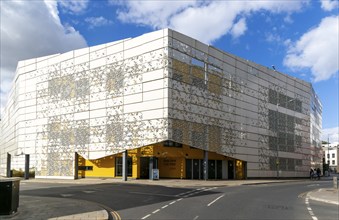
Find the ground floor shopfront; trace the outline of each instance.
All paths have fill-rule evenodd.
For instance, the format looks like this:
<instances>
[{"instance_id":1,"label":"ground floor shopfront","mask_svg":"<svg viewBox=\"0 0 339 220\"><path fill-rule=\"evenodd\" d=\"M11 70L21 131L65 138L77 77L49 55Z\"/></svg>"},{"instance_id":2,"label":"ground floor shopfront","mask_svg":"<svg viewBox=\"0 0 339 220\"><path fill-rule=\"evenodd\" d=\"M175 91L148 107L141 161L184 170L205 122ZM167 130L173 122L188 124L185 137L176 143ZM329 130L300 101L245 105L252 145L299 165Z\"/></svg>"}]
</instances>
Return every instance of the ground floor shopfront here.
<instances>
[{"instance_id":1,"label":"ground floor shopfront","mask_svg":"<svg viewBox=\"0 0 339 220\"><path fill-rule=\"evenodd\" d=\"M77 161L75 169L77 174L76 178L95 177L105 177L109 178L116 177L118 178L124 175L124 156L126 161L126 173L129 178L150 179L155 178L153 175L155 171L158 171L159 178L201 179L246 179L246 162L212 152L210 152L184 145L168 141L157 144L143 147L137 149L129 150L124 154L117 154L94 160L87 160L79 154L77 156Z\"/></svg>"}]
</instances>

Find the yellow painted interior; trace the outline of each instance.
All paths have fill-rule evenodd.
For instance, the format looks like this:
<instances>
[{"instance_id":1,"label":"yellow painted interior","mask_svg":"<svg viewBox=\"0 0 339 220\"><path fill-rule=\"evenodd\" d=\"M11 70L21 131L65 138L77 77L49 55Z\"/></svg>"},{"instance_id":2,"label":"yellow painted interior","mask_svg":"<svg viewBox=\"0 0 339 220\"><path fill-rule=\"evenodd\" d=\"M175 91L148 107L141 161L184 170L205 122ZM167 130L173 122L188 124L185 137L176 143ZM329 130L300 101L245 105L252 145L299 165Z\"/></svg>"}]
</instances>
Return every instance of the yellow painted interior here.
<instances>
[{"instance_id":1,"label":"yellow painted interior","mask_svg":"<svg viewBox=\"0 0 339 220\"><path fill-rule=\"evenodd\" d=\"M236 177L234 178L241 180L239 179L244 179L244 163L242 161L238 160L236 160L236 168L235 166L236 172Z\"/></svg>"},{"instance_id":2,"label":"yellow painted interior","mask_svg":"<svg viewBox=\"0 0 339 220\"><path fill-rule=\"evenodd\" d=\"M174 147L166 147L161 143L146 146L136 149L128 150L128 157L132 157L132 178L140 178L140 157L156 157L158 160L159 178L186 178L186 159L203 159L204 155L203 150L184 145L180 148ZM79 171L79 177L115 177L115 157L122 157L122 153L113 155L94 160L87 160L79 155L79 166L93 166L93 170ZM240 179L244 178L242 161L236 160L236 178ZM208 155L209 160L222 160L231 159L224 156L213 152L209 152Z\"/></svg>"}]
</instances>

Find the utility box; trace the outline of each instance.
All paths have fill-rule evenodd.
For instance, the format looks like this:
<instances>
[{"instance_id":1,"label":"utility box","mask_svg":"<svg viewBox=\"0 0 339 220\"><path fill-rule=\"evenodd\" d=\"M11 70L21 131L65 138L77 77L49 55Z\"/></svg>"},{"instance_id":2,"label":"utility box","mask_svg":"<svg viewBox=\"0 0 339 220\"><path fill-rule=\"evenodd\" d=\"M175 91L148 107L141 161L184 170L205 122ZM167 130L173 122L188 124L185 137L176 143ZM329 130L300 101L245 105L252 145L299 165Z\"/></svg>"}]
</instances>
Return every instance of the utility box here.
<instances>
[{"instance_id":1,"label":"utility box","mask_svg":"<svg viewBox=\"0 0 339 220\"><path fill-rule=\"evenodd\" d=\"M19 196L20 178L0 178L0 215L10 215L16 212L18 208L19 204Z\"/></svg>"}]
</instances>

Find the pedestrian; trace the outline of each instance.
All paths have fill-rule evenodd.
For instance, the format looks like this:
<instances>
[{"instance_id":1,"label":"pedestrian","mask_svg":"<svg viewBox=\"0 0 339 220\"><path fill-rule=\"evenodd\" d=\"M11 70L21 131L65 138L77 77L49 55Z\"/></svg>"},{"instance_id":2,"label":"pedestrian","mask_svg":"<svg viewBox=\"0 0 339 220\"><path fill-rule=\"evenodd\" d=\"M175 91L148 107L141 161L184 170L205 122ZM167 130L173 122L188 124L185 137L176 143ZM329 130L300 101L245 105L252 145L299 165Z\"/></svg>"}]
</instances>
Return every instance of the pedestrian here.
<instances>
[{"instance_id":1,"label":"pedestrian","mask_svg":"<svg viewBox=\"0 0 339 220\"><path fill-rule=\"evenodd\" d=\"M316 168L318 169L316 171L318 180L320 180L321 171L320 168Z\"/></svg>"},{"instance_id":2,"label":"pedestrian","mask_svg":"<svg viewBox=\"0 0 339 220\"><path fill-rule=\"evenodd\" d=\"M314 171L311 167L310 172L310 179L313 180L314 172Z\"/></svg>"}]
</instances>

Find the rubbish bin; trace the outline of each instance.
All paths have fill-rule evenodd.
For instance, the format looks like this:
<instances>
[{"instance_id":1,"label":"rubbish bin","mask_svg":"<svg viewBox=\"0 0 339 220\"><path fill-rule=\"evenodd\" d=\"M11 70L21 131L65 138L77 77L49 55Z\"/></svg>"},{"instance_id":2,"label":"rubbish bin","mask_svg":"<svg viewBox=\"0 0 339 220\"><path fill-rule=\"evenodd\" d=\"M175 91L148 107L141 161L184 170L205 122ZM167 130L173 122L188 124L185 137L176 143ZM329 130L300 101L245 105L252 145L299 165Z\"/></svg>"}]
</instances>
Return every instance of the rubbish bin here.
<instances>
[{"instance_id":1,"label":"rubbish bin","mask_svg":"<svg viewBox=\"0 0 339 220\"><path fill-rule=\"evenodd\" d=\"M20 178L0 178L0 215L10 215L16 212L18 208L19 204L19 194Z\"/></svg>"}]
</instances>

